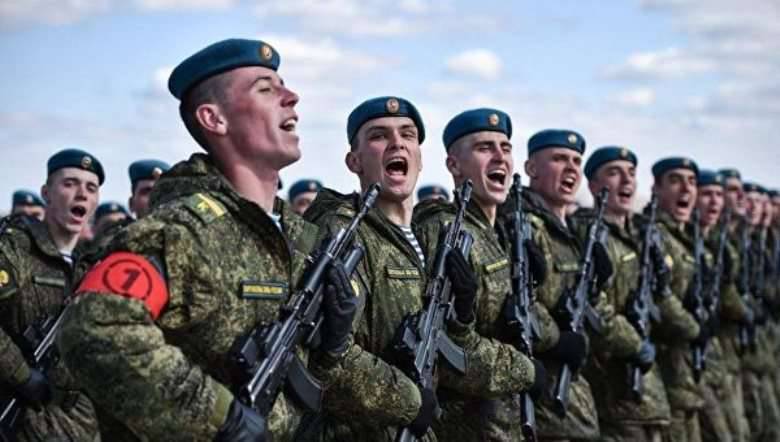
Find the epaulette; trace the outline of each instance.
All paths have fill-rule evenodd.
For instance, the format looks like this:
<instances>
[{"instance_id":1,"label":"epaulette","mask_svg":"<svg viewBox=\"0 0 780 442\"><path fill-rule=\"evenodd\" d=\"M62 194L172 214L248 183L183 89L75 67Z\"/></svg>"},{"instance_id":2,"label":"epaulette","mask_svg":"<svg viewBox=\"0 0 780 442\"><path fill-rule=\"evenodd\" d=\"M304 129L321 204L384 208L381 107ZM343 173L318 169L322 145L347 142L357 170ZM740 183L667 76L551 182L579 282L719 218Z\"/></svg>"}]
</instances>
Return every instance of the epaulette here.
<instances>
[{"instance_id":1,"label":"epaulette","mask_svg":"<svg viewBox=\"0 0 780 442\"><path fill-rule=\"evenodd\" d=\"M216 199L209 196L203 193L195 193L184 200L183 204L199 218L206 224L210 223L226 214L227 210L223 204Z\"/></svg>"},{"instance_id":2,"label":"epaulette","mask_svg":"<svg viewBox=\"0 0 780 442\"><path fill-rule=\"evenodd\" d=\"M538 230L544 228L544 220L540 217L539 216L529 212L526 212L527 217L529 221L534 228Z\"/></svg>"},{"instance_id":3,"label":"epaulette","mask_svg":"<svg viewBox=\"0 0 780 442\"><path fill-rule=\"evenodd\" d=\"M354 217L355 213L355 209L347 205L341 205L336 209L335 214L342 217L346 217L350 218Z\"/></svg>"}]
</instances>

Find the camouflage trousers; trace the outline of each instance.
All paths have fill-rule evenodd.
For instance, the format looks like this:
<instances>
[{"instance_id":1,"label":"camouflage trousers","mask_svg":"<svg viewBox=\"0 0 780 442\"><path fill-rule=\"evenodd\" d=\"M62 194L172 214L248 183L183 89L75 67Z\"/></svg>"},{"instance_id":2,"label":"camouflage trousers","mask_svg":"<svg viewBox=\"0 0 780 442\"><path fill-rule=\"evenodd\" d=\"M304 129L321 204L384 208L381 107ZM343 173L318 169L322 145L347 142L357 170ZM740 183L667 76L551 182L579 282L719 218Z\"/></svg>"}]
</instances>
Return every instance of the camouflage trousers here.
<instances>
[{"instance_id":1,"label":"camouflage trousers","mask_svg":"<svg viewBox=\"0 0 780 442\"><path fill-rule=\"evenodd\" d=\"M760 396L763 419L763 430L759 440L763 442L773 442L780 441L780 408L775 393L772 377L768 375L762 375L760 379Z\"/></svg>"},{"instance_id":2,"label":"camouflage trousers","mask_svg":"<svg viewBox=\"0 0 780 442\"><path fill-rule=\"evenodd\" d=\"M98 426L93 405L86 395L82 394L60 400L55 391L55 405L46 406L39 411L35 411L31 409L26 410L21 429L17 433L18 442L93 442L100 441Z\"/></svg>"},{"instance_id":3,"label":"camouflage trousers","mask_svg":"<svg viewBox=\"0 0 780 442\"><path fill-rule=\"evenodd\" d=\"M733 442L748 442L749 438L749 425L745 414L743 389L742 385L741 376L737 373L729 373L726 378L724 384L725 395L722 399L723 407L727 421L729 430L732 435Z\"/></svg>"},{"instance_id":4,"label":"camouflage trousers","mask_svg":"<svg viewBox=\"0 0 780 442\"><path fill-rule=\"evenodd\" d=\"M668 434L664 438L664 442L702 442L699 417L699 412L694 410L672 409L671 416L671 423Z\"/></svg>"},{"instance_id":5,"label":"camouflage trousers","mask_svg":"<svg viewBox=\"0 0 780 442\"><path fill-rule=\"evenodd\" d=\"M725 385L717 386L703 382L701 385L701 392L705 402L704 408L699 412L701 435L703 441L712 442L733 442L735 441L728 425L725 408L725 397L724 390L726 390Z\"/></svg>"},{"instance_id":6,"label":"camouflage trousers","mask_svg":"<svg viewBox=\"0 0 780 442\"><path fill-rule=\"evenodd\" d=\"M599 440L602 442L662 442L669 429L667 426L655 425L639 425L627 424L615 425L603 422L601 428L602 435Z\"/></svg>"}]
</instances>

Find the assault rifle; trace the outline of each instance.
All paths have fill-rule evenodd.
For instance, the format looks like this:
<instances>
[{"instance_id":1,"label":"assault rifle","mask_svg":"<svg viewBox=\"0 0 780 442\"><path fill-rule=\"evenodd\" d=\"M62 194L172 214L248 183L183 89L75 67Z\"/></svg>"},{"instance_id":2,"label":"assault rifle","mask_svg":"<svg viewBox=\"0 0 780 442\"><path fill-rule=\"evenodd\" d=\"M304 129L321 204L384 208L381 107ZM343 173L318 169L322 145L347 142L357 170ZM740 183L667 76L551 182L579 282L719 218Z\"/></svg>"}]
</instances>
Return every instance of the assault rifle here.
<instances>
[{"instance_id":1,"label":"assault rifle","mask_svg":"<svg viewBox=\"0 0 780 442\"><path fill-rule=\"evenodd\" d=\"M55 344L55 340L71 298L67 298L65 307L58 314L46 317L42 323L30 325L23 333L20 346L30 367L38 370L45 375L58 363L60 356ZM0 400L0 436L0 442L11 442L16 440L15 433L18 423L24 412L26 404L21 400L12 395L4 395Z\"/></svg>"},{"instance_id":2,"label":"assault rifle","mask_svg":"<svg viewBox=\"0 0 780 442\"><path fill-rule=\"evenodd\" d=\"M522 195L521 176L515 173L511 196L515 199L515 208L510 220L511 252L512 271L511 276L512 297L510 299L511 305L508 311L507 325L517 328L518 341L515 346L529 359L533 357L533 342L539 339L540 333L538 321L531 307L533 300L533 282L530 274L529 259L525 246L526 242L532 240L531 224L527 219L522 207ZM520 394L521 428L526 441L533 442L537 440L536 434L535 407L533 400L529 394L525 392Z\"/></svg>"},{"instance_id":3,"label":"assault rifle","mask_svg":"<svg viewBox=\"0 0 780 442\"><path fill-rule=\"evenodd\" d=\"M750 253L752 246L752 239L750 235L750 228L746 218L743 218L740 229L740 271L738 279L738 288L741 298L745 305L752 308L753 304L753 298L751 288L751 278L752 258ZM750 349L755 350L755 319L753 322L740 324L738 335L738 349L741 354L745 353Z\"/></svg>"},{"instance_id":4,"label":"assault rifle","mask_svg":"<svg viewBox=\"0 0 780 442\"><path fill-rule=\"evenodd\" d=\"M653 298L653 288L655 281L655 271L651 255L651 250L658 234L656 225L657 197L653 193L650 205L649 217L647 221L643 237L638 285L627 305L627 318L643 342L650 342L650 320L658 322L661 317ZM643 393L643 374L641 369L638 365L631 363L629 369L629 380L631 387L631 397L637 402L641 402Z\"/></svg>"},{"instance_id":5,"label":"assault rifle","mask_svg":"<svg viewBox=\"0 0 780 442\"><path fill-rule=\"evenodd\" d=\"M709 319L708 310L705 304L704 296L703 277L703 260L704 246L699 223L700 219L700 213L697 207L693 212L691 221L694 235L694 248L693 252L694 266L693 282L692 280L685 302L685 306L702 329L706 327ZM705 355L707 342L702 342L696 341L691 344L693 372L694 381L698 383L705 368Z\"/></svg>"},{"instance_id":6,"label":"assault rifle","mask_svg":"<svg viewBox=\"0 0 780 442\"><path fill-rule=\"evenodd\" d=\"M446 256L456 248L467 257L473 242L471 235L462 228L466 209L471 197L472 185L471 181L467 180L456 195L459 206L455 218L439 238L431 274L425 292L424 298L428 304L421 311L406 317L401 326L399 339L395 346L395 350L412 361L406 372L422 389L433 388L434 373L439 352L455 370L462 374L465 373L467 361L463 349L453 343L446 334L445 322L452 314L453 303L450 282L446 275ZM408 428L402 428L396 438L396 442L411 442L417 440Z\"/></svg>"},{"instance_id":7,"label":"assault rifle","mask_svg":"<svg viewBox=\"0 0 780 442\"><path fill-rule=\"evenodd\" d=\"M711 277L711 284L705 301L708 309L708 313L711 320L711 324L715 325L720 314L721 290L721 282L723 277L724 267L724 262L728 238L727 238L731 217L731 210L727 208L723 213L721 221L721 228L718 235L717 251L714 271ZM713 326L713 333L717 332Z\"/></svg>"},{"instance_id":8,"label":"assault rifle","mask_svg":"<svg viewBox=\"0 0 780 442\"><path fill-rule=\"evenodd\" d=\"M257 327L248 334L237 339L230 350L230 358L234 365L236 382L239 386L236 393L240 401L264 416L268 415L282 387L287 385L291 394L309 410L316 412L321 409L322 388L318 381L309 373L295 353L296 348L300 345L316 346L323 319L321 308L324 295L324 282L330 264L342 259L348 275L352 273L363 257L364 249L359 245L351 245L359 224L376 201L380 188L379 184L373 184L362 197L360 207L347 228L342 228L333 236L320 245L318 254L310 257L302 282L289 303L282 308L279 319L269 326Z\"/></svg>"},{"instance_id":9,"label":"assault rifle","mask_svg":"<svg viewBox=\"0 0 780 442\"><path fill-rule=\"evenodd\" d=\"M765 322L768 314L766 306L768 302L765 291L766 287L766 252L767 232L768 228L764 227L760 227L757 251L758 255L756 266L753 270L756 272L755 277L755 283L753 295L756 301L756 319L758 324L761 325Z\"/></svg>"},{"instance_id":10,"label":"assault rifle","mask_svg":"<svg viewBox=\"0 0 780 442\"><path fill-rule=\"evenodd\" d=\"M606 227L604 221L604 213L609 193L609 189L605 187L599 192L597 200L597 216L589 227L588 240L585 247L578 281L576 286L567 288L563 294L561 300L565 319L561 325L564 330L580 333L584 331L584 322L587 318L588 323L595 332L601 333L602 328L601 319L591 306L589 300L593 287L595 264L593 260L593 250L596 243L602 241L606 233ZM571 380L577 376L567 364L563 364L560 369L554 397L554 412L561 418L565 418Z\"/></svg>"}]
</instances>

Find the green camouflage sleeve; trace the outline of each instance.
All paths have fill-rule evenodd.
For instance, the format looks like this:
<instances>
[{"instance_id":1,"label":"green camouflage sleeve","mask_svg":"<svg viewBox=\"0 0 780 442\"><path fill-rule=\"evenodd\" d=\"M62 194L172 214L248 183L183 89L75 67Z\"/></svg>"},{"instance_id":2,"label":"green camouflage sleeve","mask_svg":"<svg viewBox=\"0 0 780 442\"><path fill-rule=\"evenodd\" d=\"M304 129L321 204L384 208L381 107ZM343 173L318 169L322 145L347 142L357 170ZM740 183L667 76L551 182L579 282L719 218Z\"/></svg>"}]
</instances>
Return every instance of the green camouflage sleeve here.
<instances>
[{"instance_id":1,"label":"green camouflage sleeve","mask_svg":"<svg viewBox=\"0 0 780 442\"><path fill-rule=\"evenodd\" d=\"M532 305L532 309L538 321L540 334L539 339L535 342L533 347L535 354L544 352L554 347L557 343L560 337L560 330L556 322L547 308L539 302L534 301Z\"/></svg>"},{"instance_id":2,"label":"green camouflage sleeve","mask_svg":"<svg viewBox=\"0 0 780 442\"><path fill-rule=\"evenodd\" d=\"M8 333L6 327L0 327L0 383L11 385L19 385L30 377L30 369L20 349ZM19 296L18 276L6 255L7 244L3 243L0 247L0 321L10 324L13 311L12 305L17 301L15 297Z\"/></svg>"},{"instance_id":3,"label":"green camouflage sleeve","mask_svg":"<svg viewBox=\"0 0 780 442\"><path fill-rule=\"evenodd\" d=\"M655 326L653 330L657 332L664 340L673 341L677 341L681 340L688 341L695 339L698 335L700 331L699 325L683 306L679 298L673 295L669 295L656 302L661 314L661 322Z\"/></svg>"},{"instance_id":4,"label":"green camouflage sleeve","mask_svg":"<svg viewBox=\"0 0 780 442\"><path fill-rule=\"evenodd\" d=\"M616 313L614 306L609 303L607 295L602 291L594 308L602 319L603 329L601 334L594 334L594 346L601 351L609 353L620 358L625 358L636 354L639 350L641 343L641 339L635 328L630 324L628 320L624 315Z\"/></svg>"},{"instance_id":5,"label":"green camouflage sleeve","mask_svg":"<svg viewBox=\"0 0 780 442\"><path fill-rule=\"evenodd\" d=\"M323 383L326 389L323 407L338 419L356 420L379 427L396 426L405 426L412 422L417 415L422 404L419 389L415 383L400 370L376 355L364 349L355 341L353 332L350 346L345 356L335 363L321 353L313 357L310 366L313 375ZM335 231L347 225L346 219L339 216L328 216L319 224L328 228L319 229L321 238L329 234L328 230ZM353 329L357 330L362 324L367 295L363 286L356 285L361 288L356 295L363 298L353 322ZM372 274L364 257L357 270L364 282ZM361 241L360 232L356 241Z\"/></svg>"},{"instance_id":6,"label":"green camouflage sleeve","mask_svg":"<svg viewBox=\"0 0 780 442\"><path fill-rule=\"evenodd\" d=\"M738 322L744 319L747 313L747 307L743 299L739 295L737 287L734 283L725 283L721 290L721 310L720 314L723 319L735 322Z\"/></svg>"},{"instance_id":7,"label":"green camouflage sleeve","mask_svg":"<svg viewBox=\"0 0 780 442\"><path fill-rule=\"evenodd\" d=\"M60 334L58 344L68 367L102 409L108 410L137 434L149 440L187 441L213 438L226 416L233 395L222 385L210 377L198 366L190 362L178 347L168 343L159 323L166 322L166 332L176 332L175 323L179 322L178 330L183 330L205 320L208 312L192 309L186 315L183 306L185 297L213 296L205 285L205 278L192 277L198 282L187 282L191 292L184 293L172 280L198 274L204 268L187 261L204 259L207 254L184 226L159 224L144 236L146 244L165 244L165 251L156 250L157 256L174 257L165 261L169 282L168 306L155 323L143 302L111 294L82 293L67 313ZM184 316L189 316L189 321L181 321Z\"/></svg>"}]
</instances>

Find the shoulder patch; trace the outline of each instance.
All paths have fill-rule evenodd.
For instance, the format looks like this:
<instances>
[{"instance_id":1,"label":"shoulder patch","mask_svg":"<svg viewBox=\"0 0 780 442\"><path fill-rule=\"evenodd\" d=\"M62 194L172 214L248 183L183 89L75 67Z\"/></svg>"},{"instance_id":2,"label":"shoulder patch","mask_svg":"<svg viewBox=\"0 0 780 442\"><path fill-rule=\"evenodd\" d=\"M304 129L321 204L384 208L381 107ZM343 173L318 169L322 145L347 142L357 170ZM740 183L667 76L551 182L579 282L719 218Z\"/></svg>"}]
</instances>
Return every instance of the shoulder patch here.
<instances>
[{"instance_id":1,"label":"shoulder patch","mask_svg":"<svg viewBox=\"0 0 780 442\"><path fill-rule=\"evenodd\" d=\"M87 273L76 291L76 296L85 292L117 295L138 300L144 303L153 320L157 319L168 301L169 297L166 283L159 271L147 258L133 253L125 252L114 252L96 265Z\"/></svg>"},{"instance_id":2,"label":"shoulder patch","mask_svg":"<svg viewBox=\"0 0 780 442\"><path fill-rule=\"evenodd\" d=\"M18 287L14 277L10 271L6 269L0 269L0 300L7 298L13 295L17 291Z\"/></svg>"},{"instance_id":3,"label":"shoulder patch","mask_svg":"<svg viewBox=\"0 0 780 442\"><path fill-rule=\"evenodd\" d=\"M542 229L544 226L544 222L541 218L534 214L526 212L529 220L532 225L535 229Z\"/></svg>"},{"instance_id":4,"label":"shoulder patch","mask_svg":"<svg viewBox=\"0 0 780 442\"><path fill-rule=\"evenodd\" d=\"M224 215L227 211L224 205L215 199L202 193L196 193L187 198L186 199L184 204L189 209L199 218L205 223L208 224Z\"/></svg>"},{"instance_id":5,"label":"shoulder patch","mask_svg":"<svg viewBox=\"0 0 780 442\"><path fill-rule=\"evenodd\" d=\"M671 269L673 268L674 264L674 260L672 256L668 254L665 257L665 262L668 268Z\"/></svg>"},{"instance_id":6,"label":"shoulder patch","mask_svg":"<svg viewBox=\"0 0 780 442\"><path fill-rule=\"evenodd\" d=\"M341 205L336 209L335 214L339 216L352 218L355 214L355 210L350 207L343 205Z\"/></svg>"},{"instance_id":7,"label":"shoulder patch","mask_svg":"<svg viewBox=\"0 0 780 442\"><path fill-rule=\"evenodd\" d=\"M499 260L491 263L489 263L484 265L485 273L492 273L509 266L509 261L506 257Z\"/></svg>"}]
</instances>

